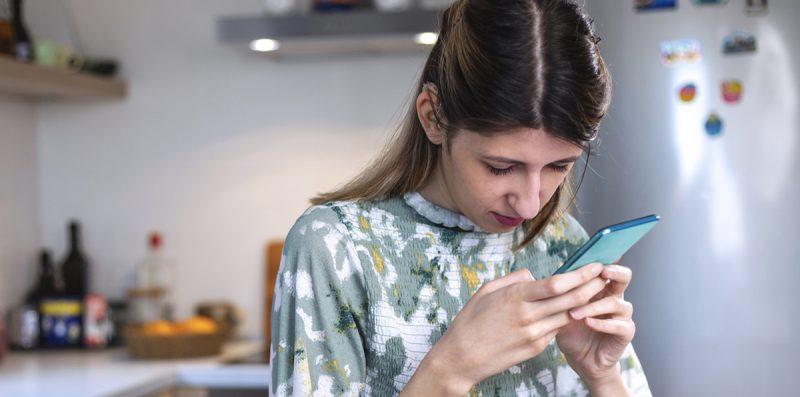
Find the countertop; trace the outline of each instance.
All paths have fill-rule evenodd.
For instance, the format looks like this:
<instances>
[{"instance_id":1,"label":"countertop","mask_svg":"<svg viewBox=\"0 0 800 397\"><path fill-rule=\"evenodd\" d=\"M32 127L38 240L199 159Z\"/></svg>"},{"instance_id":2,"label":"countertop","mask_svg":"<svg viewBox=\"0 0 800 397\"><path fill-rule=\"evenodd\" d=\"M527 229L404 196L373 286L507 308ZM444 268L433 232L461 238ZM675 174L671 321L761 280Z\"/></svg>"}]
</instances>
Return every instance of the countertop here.
<instances>
[{"instance_id":1,"label":"countertop","mask_svg":"<svg viewBox=\"0 0 800 397\"><path fill-rule=\"evenodd\" d=\"M78 351L11 352L0 365L0 396L29 397L51 396L68 397L139 397L173 386L184 386L227 389L267 389L269 382L269 367L265 364L229 364L233 361L262 352L262 344L257 341L246 340L227 343L221 355L212 357L175 360L137 360L129 357L124 348L119 348L96 351Z\"/></svg>"}]
</instances>

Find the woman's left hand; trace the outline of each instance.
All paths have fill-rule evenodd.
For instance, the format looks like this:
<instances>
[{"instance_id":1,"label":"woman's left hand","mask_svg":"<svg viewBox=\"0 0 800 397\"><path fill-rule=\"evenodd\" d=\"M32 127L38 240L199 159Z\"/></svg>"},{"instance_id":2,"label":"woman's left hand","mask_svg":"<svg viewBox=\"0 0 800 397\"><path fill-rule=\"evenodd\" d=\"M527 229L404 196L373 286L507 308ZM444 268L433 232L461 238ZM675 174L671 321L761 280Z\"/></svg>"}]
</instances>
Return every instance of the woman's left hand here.
<instances>
[{"instance_id":1,"label":"woman's left hand","mask_svg":"<svg viewBox=\"0 0 800 397\"><path fill-rule=\"evenodd\" d=\"M569 365L588 383L602 383L620 376L620 368L619 361L625 349L634 337L635 325L632 319L633 308L631 303L625 301L623 295L632 278L632 273L630 268L615 264L606 266L599 276L608 280L606 288L599 293L587 304L571 310L570 314L573 320L557 334L556 340Z\"/></svg>"}]
</instances>

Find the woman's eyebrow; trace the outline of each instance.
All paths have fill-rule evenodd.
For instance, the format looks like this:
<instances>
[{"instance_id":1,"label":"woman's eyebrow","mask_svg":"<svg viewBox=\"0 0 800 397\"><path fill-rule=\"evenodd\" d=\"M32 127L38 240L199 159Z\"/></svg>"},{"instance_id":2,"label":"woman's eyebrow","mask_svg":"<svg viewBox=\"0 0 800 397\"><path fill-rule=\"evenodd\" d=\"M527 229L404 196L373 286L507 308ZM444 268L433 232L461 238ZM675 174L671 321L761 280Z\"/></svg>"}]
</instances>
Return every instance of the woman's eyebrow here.
<instances>
[{"instance_id":1,"label":"woman's eyebrow","mask_svg":"<svg viewBox=\"0 0 800 397\"><path fill-rule=\"evenodd\" d=\"M517 160L500 156L484 156L486 159L494 161L512 164L524 164L524 162ZM577 161L581 156L573 156L552 162L554 163L569 163Z\"/></svg>"},{"instance_id":2,"label":"woman's eyebrow","mask_svg":"<svg viewBox=\"0 0 800 397\"><path fill-rule=\"evenodd\" d=\"M494 161L512 164L524 164L524 162L517 160L504 157L500 156L484 156L485 159Z\"/></svg>"},{"instance_id":3,"label":"woman's eyebrow","mask_svg":"<svg viewBox=\"0 0 800 397\"><path fill-rule=\"evenodd\" d=\"M581 156L574 156L566 158L553 162L554 163L569 163L577 161L580 157Z\"/></svg>"}]
</instances>

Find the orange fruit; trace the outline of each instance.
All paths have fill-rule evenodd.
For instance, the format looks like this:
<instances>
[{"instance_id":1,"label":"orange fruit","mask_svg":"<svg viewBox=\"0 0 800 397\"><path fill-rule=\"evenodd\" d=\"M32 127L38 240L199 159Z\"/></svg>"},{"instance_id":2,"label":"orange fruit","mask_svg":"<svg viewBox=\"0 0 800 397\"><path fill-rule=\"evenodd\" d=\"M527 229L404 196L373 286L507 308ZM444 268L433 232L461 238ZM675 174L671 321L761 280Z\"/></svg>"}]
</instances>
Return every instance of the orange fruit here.
<instances>
[{"instance_id":1,"label":"orange fruit","mask_svg":"<svg viewBox=\"0 0 800 397\"><path fill-rule=\"evenodd\" d=\"M144 333L148 335L173 335L178 331L172 323L166 321L160 320L150 323L146 324L143 328Z\"/></svg>"},{"instance_id":2,"label":"orange fruit","mask_svg":"<svg viewBox=\"0 0 800 397\"><path fill-rule=\"evenodd\" d=\"M182 332L191 333L213 333L217 332L219 328L215 321L209 318L200 316L196 316L182 322L178 326Z\"/></svg>"}]
</instances>

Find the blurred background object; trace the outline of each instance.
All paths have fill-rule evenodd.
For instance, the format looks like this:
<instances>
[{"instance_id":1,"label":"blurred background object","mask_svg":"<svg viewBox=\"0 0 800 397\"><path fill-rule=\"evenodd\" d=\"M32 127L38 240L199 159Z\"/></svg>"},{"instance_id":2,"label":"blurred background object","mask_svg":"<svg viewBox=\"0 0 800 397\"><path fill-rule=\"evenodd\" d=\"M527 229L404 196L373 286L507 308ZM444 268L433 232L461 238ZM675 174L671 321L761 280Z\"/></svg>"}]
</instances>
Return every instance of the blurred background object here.
<instances>
[{"instance_id":1,"label":"blurred background object","mask_svg":"<svg viewBox=\"0 0 800 397\"><path fill-rule=\"evenodd\" d=\"M8 0L0 0L0 54L10 56L14 56L14 33L12 23L12 15L10 5Z\"/></svg>"},{"instance_id":2,"label":"blurred background object","mask_svg":"<svg viewBox=\"0 0 800 397\"><path fill-rule=\"evenodd\" d=\"M417 0L419 3L419 7L425 9L441 10L447 8L454 1L450 0Z\"/></svg>"},{"instance_id":3,"label":"blurred background object","mask_svg":"<svg viewBox=\"0 0 800 397\"><path fill-rule=\"evenodd\" d=\"M400 11L408 9L414 5L414 0L374 0L375 7L381 11L387 12Z\"/></svg>"},{"instance_id":4,"label":"blurred background object","mask_svg":"<svg viewBox=\"0 0 800 397\"><path fill-rule=\"evenodd\" d=\"M11 4L13 44L14 57L18 60L24 62L30 62L34 59L34 55L32 39L28 31L24 16L24 4L23 0L10 0Z\"/></svg>"},{"instance_id":5,"label":"blurred background object","mask_svg":"<svg viewBox=\"0 0 800 397\"><path fill-rule=\"evenodd\" d=\"M267 243L264 258L264 299L263 320L264 324L263 339L264 346L271 346L271 331L272 325L271 318L275 286L277 281L282 256L282 252L284 243L282 239ZM269 349L265 347L264 356L265 361L269 361Z\"/></svg>"},{"instance_id":6,"label":"blurred background object","mask_svg":"<svg viewBox=\"0 0 800 397\"><path fill-rule=\"evenodd\" d=\"M3 361L7 352L7 343L8 345L7 331L4 320L0 315L0 365Z\"/></svg>"},{"instance_id":7,"label":"blurred background object","mask_svg":"<svg viewBox=\"0 0 800 397\"><path fill-rule=\"evenodd\" d=\"M311 11L312 0L263 0L265 12L270 15L304 14Z\"/></svg>"},{"instance_id":8,"label":"blurred background object","mask_svg":"<svg viewBox=\"0 0 800 397\"><path fill-rule=\"evenodd\" d=\"M236 334L239 326L243 320L243 315L239 309L235 307L235 305L228 301L206 301L197 304L195 312L197 316L209 318L214 320L222 330L226 338L230 338Z\"/></svg>"},{"instance_id":9,"label":"blurred background object","mask_svg":"<svg viewBox=\"0 0 800 397\"><path fill-rule=\"evenodd\" d=\"M148 237L147 253L137 266L134 288L128 290L128 304L132 309L131 318L132 322L141 324L164 320L173 321L174 303L174 266L164 257L162 248L163 240L161 234L157 232L151 232Z\"/></svg>"}]
</instances>

